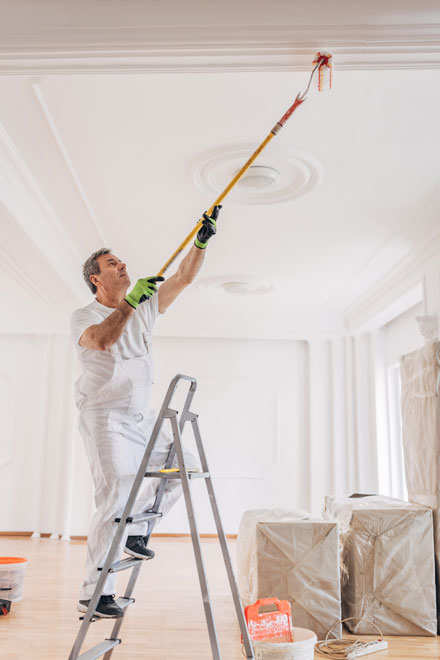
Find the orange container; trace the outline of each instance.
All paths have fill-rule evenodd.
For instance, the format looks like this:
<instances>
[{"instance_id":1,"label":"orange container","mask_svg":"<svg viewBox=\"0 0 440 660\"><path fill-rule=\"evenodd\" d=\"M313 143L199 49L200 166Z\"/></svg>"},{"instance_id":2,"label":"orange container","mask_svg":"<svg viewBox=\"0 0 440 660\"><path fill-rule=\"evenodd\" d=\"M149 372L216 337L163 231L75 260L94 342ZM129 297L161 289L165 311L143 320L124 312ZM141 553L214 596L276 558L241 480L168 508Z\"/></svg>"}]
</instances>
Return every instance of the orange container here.
<instances>
[{"instance_id":1,"label":"orange container","mask_svg":"<svg viewBox=\"0 0 440 660\"><path fill-rule=\"evenodd\" d=\"M0 564L7 564L22 563L27 562L27 558L15 557L0 557Z\"/></svg>"},{"instance_id":2,"label":"orange container","mask_svg":"<svg viewBox=\"0 0 440 660\"><path fill-rule=\"evenodd\" d=\"M245 616L250 636L253 640L260 641L267 641L278 643L293 642L291 611L291 607L289 601L281 601L276 598L268 598L264 599L260 599L253 604L245 607Z\"/></svg>"},{"instance_id":3,"label":"orange container","mask_svg":"<svg viewBox=\"0 0 440 660\"><path fill-rule=\"evenodd\" d=\"M28 562L26 558L20 557L0 557L0 597L2 601L14 602L20 600L23 596L24 579L26 572Z\"/></svg>"}]
</instances>

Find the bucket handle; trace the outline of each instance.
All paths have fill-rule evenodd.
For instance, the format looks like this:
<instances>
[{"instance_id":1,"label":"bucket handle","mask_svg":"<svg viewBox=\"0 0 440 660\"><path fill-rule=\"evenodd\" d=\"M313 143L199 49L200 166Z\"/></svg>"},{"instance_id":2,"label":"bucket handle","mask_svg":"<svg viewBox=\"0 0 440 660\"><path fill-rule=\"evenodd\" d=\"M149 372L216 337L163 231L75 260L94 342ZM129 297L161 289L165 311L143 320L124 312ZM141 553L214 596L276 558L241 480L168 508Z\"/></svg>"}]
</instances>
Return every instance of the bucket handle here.
<instances>
[{"instance_id":1,"label":"bucket handle","mask_svg":"<svg viewBox=\"0 0 440 660\"><path fill-rule=\"evenodd\" d=\"M265 606L272 605L274 605L280 612L282 609L282 604L280 600L276 598L266 598L264 599L260 599L256 601L254 605L256 613L258 616L262 616L266 613L260 613L260 609Z\"/></svg>"}]
</instances>

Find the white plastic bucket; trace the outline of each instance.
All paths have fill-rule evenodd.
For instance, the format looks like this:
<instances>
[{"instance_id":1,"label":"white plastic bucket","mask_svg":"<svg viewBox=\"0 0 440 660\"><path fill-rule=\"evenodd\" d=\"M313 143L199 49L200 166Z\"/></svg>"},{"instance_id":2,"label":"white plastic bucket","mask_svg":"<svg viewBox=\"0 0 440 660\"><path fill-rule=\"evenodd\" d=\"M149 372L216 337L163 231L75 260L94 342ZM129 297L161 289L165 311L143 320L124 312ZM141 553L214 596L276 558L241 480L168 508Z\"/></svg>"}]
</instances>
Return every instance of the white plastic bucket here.
<instances>
[{"instance_id":1,"label":"white plastic bucket","mask_svg":"<svg viewBox=\"0 0 440 660\"><path fill-rule=\"evenodd\" d=\"M313 660L314 656L314 649L317 641L317 637L315 633L306 629L293 627L293 637L294 641L290 643L278 643L258 641L253 641L254 655L256 660Z\"/></svg>"},{"instance_id":2,"label":"white plastic bucket","mask_svg":"<svg viewBox=\"0 0 440 660\"><path fill-rule=\"evenodd\" d=\"M21 600L23 596L24 580L28 563L27 559L18 557L0 557L0 599L15 602Z\"/></svg>"}]
</instances>

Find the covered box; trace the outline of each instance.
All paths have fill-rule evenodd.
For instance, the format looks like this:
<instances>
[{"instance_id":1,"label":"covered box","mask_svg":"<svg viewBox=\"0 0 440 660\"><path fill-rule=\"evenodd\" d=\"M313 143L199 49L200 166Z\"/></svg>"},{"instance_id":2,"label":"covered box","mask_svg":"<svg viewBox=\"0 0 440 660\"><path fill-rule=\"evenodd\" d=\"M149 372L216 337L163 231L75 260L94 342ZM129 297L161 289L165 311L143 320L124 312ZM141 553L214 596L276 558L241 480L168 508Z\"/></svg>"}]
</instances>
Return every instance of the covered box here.
<instances>
[{"instance_id":1,"label":"covered box","mask_svg":"<svg viewBox=\"0 0 440 660\"><path fill-rule=\"evenodd\" d=\"M351 632L359 634L377 634L377 625L384 635L435 635L437 630L432 512L429 508L384 496L355 496L326 497L324 517L338 522L340 526L342 551L342 618L355 617L345 623Z\"/></svg>"},{"instance_id":2,"label":"covered box","mask_svg":"<svg viewBox=\"0 0 440 660\"><path fill-rule=\"evenodd\" d=\"M403 356L400 361L401 386L402 428L405 470L408 498L412 501L432 508L433 512L435 553L437 573L440 577L440 342L436 341L427 343L423 348ZM440 588L437 594L438 631L440 634Z\"/></svg>"},{"instance_id":3,"label":"covered box","mask_svg":"<svg viewBox=\"0 0 440 660\"><path fill-rule=\"evenodd\" d=\"M320 640L325 636L328 630L341 619L338 527L336 523L313 518L308 513L278 509L260 509L247 511L243 514L238 535L238 580L241 597L245 605L253 603L258 599L275 597L281 600L289 600L291 607L293 626L312 630ZM335 625L332 635L341 636L341 626Z\"/></svg>"}]
</instances>

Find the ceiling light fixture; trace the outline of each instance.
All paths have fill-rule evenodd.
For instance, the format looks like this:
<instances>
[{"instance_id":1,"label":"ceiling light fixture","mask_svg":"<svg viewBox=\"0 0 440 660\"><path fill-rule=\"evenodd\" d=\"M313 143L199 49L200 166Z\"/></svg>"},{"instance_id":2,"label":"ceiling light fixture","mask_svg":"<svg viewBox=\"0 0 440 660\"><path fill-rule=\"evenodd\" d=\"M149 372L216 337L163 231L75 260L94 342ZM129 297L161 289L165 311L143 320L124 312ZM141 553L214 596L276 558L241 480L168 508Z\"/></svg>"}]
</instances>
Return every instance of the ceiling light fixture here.
<instances>
[{"instance_id":1,"label":"ceiling light fixture","mask_svg":"<svg viewBox=\"0 0 440 660\"><path fill-rule=\"evenodd\" d=\"M274 285L269 281L258 278L238 276L224 276L220 277L206 278L198 282L198 286L205 290L215 290L233 295L248 296L263 295L269 293L274 289Z\"/></svg>"},{"instance_id":2,"label":"ceiling light fixture","mask_svg":"<svg viewBox=\"0 0 440 660\"><path fill-rule=\"evenodd\" d=\"M272 167L264 166L251 166L247 172L242 177L238 184L240 187L246 191L257 192L265 192L270 190L274 190L277 186L280 178L280 172Z\"/></svg>"}]
</instances>

